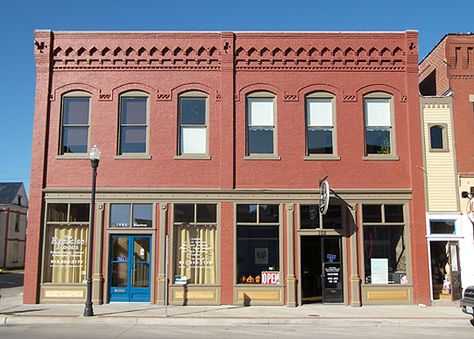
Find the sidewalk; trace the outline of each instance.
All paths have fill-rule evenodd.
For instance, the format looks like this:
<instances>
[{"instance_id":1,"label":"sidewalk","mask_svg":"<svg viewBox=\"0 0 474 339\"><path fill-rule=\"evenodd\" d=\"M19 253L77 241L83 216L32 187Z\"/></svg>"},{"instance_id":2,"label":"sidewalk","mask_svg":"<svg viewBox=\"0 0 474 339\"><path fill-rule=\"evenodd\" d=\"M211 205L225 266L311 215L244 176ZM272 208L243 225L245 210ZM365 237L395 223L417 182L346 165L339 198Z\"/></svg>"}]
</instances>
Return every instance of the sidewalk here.
<instances>
[{"instance_id":1,"label":"sidewalk","mask_svg":"<svg viewBox=\"0 0 474 339\"><path fill-rule=\"evenodd\" d=\"M8 285L4 283L0 291L0 325L23 324L92 324L96 323L121 324L160 325L180 326L187 325L237 326L254 325L284 325L341 326L371 326L460 327L472 327L470 322L471 316L464 314L459 307L459 303L444 303L445 306L420 307L416 305L374 306L353 307L341 305L310 304L292 308L285 306L235 306L231 305L219 306L170 306L166 307L144 303L116 303L93 306L95 317L83 317L84 304L46 304L22 305L22 286L16 283Z\"/></svg>"},{"instance_id":2,"label":"sidewalk","mask_svg":"<svg viewBox=\"0 0 474 339\"><path fill-rule=\"evenodd\" d=\"M83 323L110 323L152 325L214 325L230 326L287 324L293 325L338 326L385 326L448 327L471 326L470 321L471 317L462 313L459 307L448 306L420 307L414 305L396 306L367 306L356 308L340 305L326 305L314 304L291 308L284 306L234 306L230 305L222 306L172 306L166 307L140 303L113 303L115 304L94 305L94 317L82 317L84 305L63 304L59 305L0 305L0 324L29 324L40 323L44 324Z\"/></svg>"}]
</instances>

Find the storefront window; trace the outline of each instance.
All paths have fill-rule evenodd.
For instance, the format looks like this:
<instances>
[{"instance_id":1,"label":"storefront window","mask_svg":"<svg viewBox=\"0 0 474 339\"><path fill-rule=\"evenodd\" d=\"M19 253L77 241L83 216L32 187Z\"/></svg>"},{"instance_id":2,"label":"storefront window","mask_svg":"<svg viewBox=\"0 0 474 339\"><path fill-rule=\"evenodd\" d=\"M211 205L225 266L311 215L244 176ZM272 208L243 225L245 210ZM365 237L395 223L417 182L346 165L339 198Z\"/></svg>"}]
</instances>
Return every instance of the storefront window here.
<instances>
[{"instance_id":1,"label":"storefront window","mask_svg":"<svg viewBox=\"0 0 474 339\"><path fill-rule=\"evenodd\" d=\"M151 228L153 224L153 204L110 204L110 227L129 228L131 224L132 227Z\"/></svg>"},{"instance_id":2,"label":"storefront window","mask_svg":"<svg viewBox=\"0 0 474 339\"><path fill-rule=\"evenodd\" d=\"M272 205L240 204L237 207L237 275L238 279L237 283L248 284L279 284L279 262L280 258L279 247L279 205Z\"/></svg>"},{"instance_id":3,"label":"storefront window","mask_svg":"<svg viewBox=\"0 0 474 339\"><path fill-rule=\"evenodd\" d=\"M408 283L407 272L405 236L405 226L403 223L403 205L363 205L363 219L364 255L365 283L370 284L404 284Z\"/></svg>"},{"instance_id":4,"label":"storefront window","mask_svg":"<svg viewBox=\"0 0 474 339\"><path fill-rule=\"evenodd\" d=\"M88 247L87 242L88 236L89 204L48 204L47 222L45 236L44 257L45 257L43 281L47 283L66 284L74 284L85 283Z\"/></svg>"},{"instance_id":5,"label":"storefront window","mask_svg":"<svg viewBox=\"0 0 474 339\"><path fill-rule=\"evenodd\" d=\"M217 204L174 204L174 236L175 240L174 247L175 258L174 271L174 284L216 284L216 269L217 265L216 260Z\"/></svg>"}]
</instances>

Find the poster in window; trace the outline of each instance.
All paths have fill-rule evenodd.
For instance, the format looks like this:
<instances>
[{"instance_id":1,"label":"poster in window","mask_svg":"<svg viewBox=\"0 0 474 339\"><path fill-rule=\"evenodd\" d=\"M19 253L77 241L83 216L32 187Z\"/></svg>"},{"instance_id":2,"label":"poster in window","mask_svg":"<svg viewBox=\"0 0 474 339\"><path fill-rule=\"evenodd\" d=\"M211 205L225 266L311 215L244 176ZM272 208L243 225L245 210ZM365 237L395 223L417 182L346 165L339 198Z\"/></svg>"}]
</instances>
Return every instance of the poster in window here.
<instances>
[{"instance_id":1,"label":"poster in window","mask_svg":"<svg viewBox=\"0 0 474 339\"><path fill-rule=\"evenodd\" d=\"M371 258L371 283L374 284L388 284L388 259L386 258Z\"/></svg>"},{"instance_id":2,"label":"poster in window","mask_svg":"<svg viewBox=\"0 0 474 339\"><path fill-rule=\"evenodd\" d=\"M255 248L255 264L264 264L264 265L268 264L268 248Z\"/></svg>"}]
</instances>

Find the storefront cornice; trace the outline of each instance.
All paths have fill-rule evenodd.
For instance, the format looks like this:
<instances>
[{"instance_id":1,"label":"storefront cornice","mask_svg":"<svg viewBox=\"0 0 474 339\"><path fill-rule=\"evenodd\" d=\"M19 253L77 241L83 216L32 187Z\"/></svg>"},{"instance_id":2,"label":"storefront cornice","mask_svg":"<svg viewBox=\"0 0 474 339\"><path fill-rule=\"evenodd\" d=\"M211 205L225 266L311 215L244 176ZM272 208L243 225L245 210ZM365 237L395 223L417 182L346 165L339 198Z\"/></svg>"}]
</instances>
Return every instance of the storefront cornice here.
<instances>
[{"instance_id":1,"label":"storefront cornice","mask_svg":"<svg viewBox=\"0 0 474 339\"><path fill-rule=\"evenodd\" d=\"M171 189L127 188L99 188L96 193L98 201L114 201L118 200L123 201L133 200L154 201L193 201L197 200L204 201L235 200L241 200L249 202L253 200L257 201L272 201L291 202L296 200L309 202L319 200L319 189L297 189L293 190L285 189L240 189L230 190L177 188ZM392 189L383 188L379 189L333 189L340 197L349 202L379 200L377 199L400 200L406 200L411 199L412 193L412 189ZM47 188L43 190L46 199L60 199L87 200L90 195L90 190L83 188Z\"/></svg>"}]
</instances>

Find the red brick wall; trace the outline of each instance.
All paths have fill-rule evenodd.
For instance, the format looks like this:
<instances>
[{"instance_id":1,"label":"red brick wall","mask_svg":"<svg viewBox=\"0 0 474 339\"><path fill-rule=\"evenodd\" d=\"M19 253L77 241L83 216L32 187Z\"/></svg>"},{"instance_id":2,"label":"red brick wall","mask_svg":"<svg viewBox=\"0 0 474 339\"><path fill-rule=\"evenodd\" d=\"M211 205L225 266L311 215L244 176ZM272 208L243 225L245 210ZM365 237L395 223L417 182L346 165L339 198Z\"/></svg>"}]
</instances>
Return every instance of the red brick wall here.
<instances>
[{"instance_id":1,"label":"red brick wall","mask_svg":"<svg viewBox=\"0 0 474 339\"><path fill-rule=\"evenodd\" d=\"M426 245L424 241L424 206L422 166L417 79L417 33L119 33L54 33L54 47L47 32L36 32L35 39L47 47L35 52L37 59L37 86L28 245L28 264L25 282L25 302L37 302L38 269L43 188L85 188L90 186L90 165L88 159L72 160L58 158L61 95L68 91L81 89L90 92L92 98L90 143L98 145L103 152L96 185L101 188L307 189L316 189L318 180L328 174L333 189L411 189L414 193L410 204L413 247L413 267L417 269L415 299L426 303L427 293L419 291L428 282ZM116 160L118 96L125 90L147 91L150 99L149 144L151 160ZM318 90L330 91L336 98L336 113L338 161L305 161L304 95ZM209 144L210 160L177 160L177 100L179 93L192 89L201 90L209 94ZM277 96L277 143L279 160L245 160L245 95L256 90L272 91ZM384 91L393 95L395 140L399 160L385 161L364 161L363 95L375 91ZM230 303L232 299L232 234L233 216L231 203L222 203L221 260L222 303Z\"/></svg>"}]
</instances>

